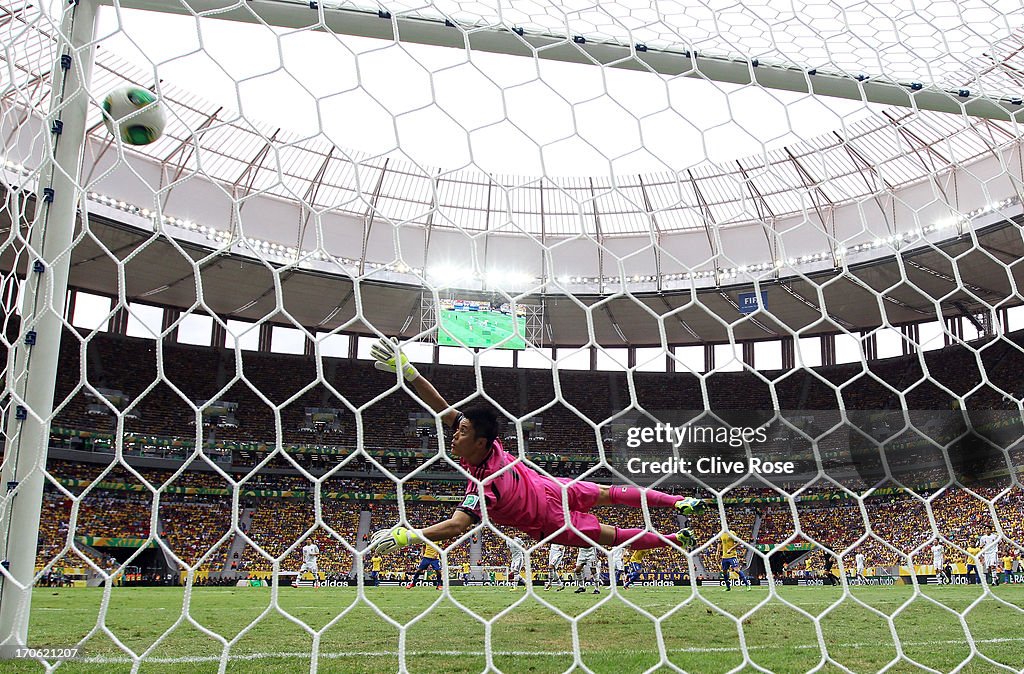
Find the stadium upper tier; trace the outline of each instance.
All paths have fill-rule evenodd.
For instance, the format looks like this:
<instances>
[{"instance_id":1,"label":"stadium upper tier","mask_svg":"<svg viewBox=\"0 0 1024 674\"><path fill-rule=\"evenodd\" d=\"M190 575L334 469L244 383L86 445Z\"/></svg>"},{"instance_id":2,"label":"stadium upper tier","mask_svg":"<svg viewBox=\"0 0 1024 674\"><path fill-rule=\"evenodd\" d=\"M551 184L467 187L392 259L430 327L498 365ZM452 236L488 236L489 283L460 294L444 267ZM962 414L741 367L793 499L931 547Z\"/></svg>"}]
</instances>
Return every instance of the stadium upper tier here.
<instances>
[{"instance_id":1,"label":"stadium upper tier","mask_svg":"<svg viewBox=\"0 0 1024 674\"><path fill-rule=\"evenodd\" d=\"M304 286L309 297L345 295L298 278L300 270L358 280L372 293L375 282L521 292L529 295L685 292L685 302L651 303L660 314L690 300L687 289L782 281L786 288L770 309L781 326L768 319L749 336L812 325L824 312L842 326L880 325L879 315L860 315L856 297L844 307L818 307L817 283L797 274L843 276L828 292L850 298L901 271L894 263L898 255L914 255L921 267L905 273L914 284L949 283L959 236L1019 215L1021 127L1012 123L906 109L885 110L819 138L727 163L702 162L676 173L584 177L516 176L481 173L476 167L436 169L402 159L399 153L371 157L337 147L323 133L304 138L207 102L169 81L160 81L160 97L171 113L164 137L144 148L114 146L101 121L99 106L91 104L84 172L91 198L86 203L97 239L86 238L76 248L75 285L111 291L117 278L105 268L109 251L137 251L138 267L156 270L153 277L128 274L129 294L185 307L193 303L174 283L211 251L257 260L248 270L286 273L289 286ZM54 60L54 30L31 9L5 6L0 35L6 45L3 84L9 91L34 89L34 96L4 96L0 131L14 140L6 146L5 187L35 194L49 100L46 83ZM269 283L213 283L203 301L243 315L255 315ZM983 74L962 85L1001 90L1016 81L1004 74L1022 66L1024 33L1018 31L996 46L1001 68L972 69ZM93 76L94 97L126 82L147 85L153 75L100 48ZM956 262L960 277L1005 299L1006 258L970 255ZM302 324L339 325L346 313L312 301ZM688 337L712 341L724 337L721 321L695 318ZM893 324L919 318L920 304L894 290L894 299L912 309L888 317ZM412 304L412 296L381 293L370 295L379 305ZM174 237L186 245L184 256L152 237L154 230ZM706 306L731 318L733 308L708 292ZM10 207L3 217L29 217L31 211ZM578 339L570 328L562 328L554 341ZM861 268L870 261L882 265L877 275Z\"/></svg>"},{"instance_id":2,"label":"stadium upper tier","mask_svg":"<svg viewBox=\"0 0 1024 674\"><path fill-rule=\"evenodd\" d=\"M410 415L423 410L405 389L392 390L396 381L366 360L324 358L321 376L315 359L303 356L219 349L162 343L160 356L164 378L158 374L157 341L95 333L83 347L76 333L65 331L57 380L54 426L103 433L115 430L114 409L124 413L125 433L195 440L198 407L222 408L215 419L205 414L199 434L204 442L261 443L269 447L308 444L354 449L360 438L354 409L362 408L361 448L424 451L418 460L400 464L407 471L436 454L438 440ZM912 356L802 370L710 374L703 379L692 373L602 372L527 369L481 368L482 384L489 399L523 423L530 453L581 454L593 458L616 431L613 418L636 407L656 414L668 410L802 410L807 412L840 410L930 410L918 422L922 427L963 398L969 410L1017 410L1014 401L1024 396L1022 333L1014 333L1009 339L987 342L979 357L968 347L956 346ZM422 371L451 401L468 400L478 389L474 367L426 365ZM237 451L239 463L253 465L268 449L248 448L246 460ZM335 410L336 417L318 426L309 410ZM510 448L517 447L518 435L513 424L503 433ZM321 467L335 465L338 456L321 456L314 463ZM797 450L791 440L784 447L791 454Z\"/></svg>"}]
</instances>

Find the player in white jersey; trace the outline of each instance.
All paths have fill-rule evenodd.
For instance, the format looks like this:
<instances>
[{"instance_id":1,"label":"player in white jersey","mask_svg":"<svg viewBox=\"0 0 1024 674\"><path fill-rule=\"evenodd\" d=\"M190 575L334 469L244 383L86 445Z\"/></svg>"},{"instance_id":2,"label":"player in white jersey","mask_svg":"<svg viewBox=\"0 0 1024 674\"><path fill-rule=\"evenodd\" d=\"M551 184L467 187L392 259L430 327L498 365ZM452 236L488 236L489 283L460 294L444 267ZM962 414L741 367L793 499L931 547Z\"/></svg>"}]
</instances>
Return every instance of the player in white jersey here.
<instances>
[{"instance_id":1,"label":"player in white jersey","mask_svg":"<svg viewBox=\"0 0 1024 674\"><path fill-rule=\"evenodd\" d=\"M320 553L318 546L312 541L302 547L301 552L303 561L295 580L296 584L302 578L303 573L308 572L312 574L314 581L318 579L318 567L317 558Z\"/></svg>"},{"instance_id":2,"label":"player in white jersey","mask_svg":"<svg viewBox=\"0 0 1024 674\"><path fill-rule=\"evenodd\" d=\"M856 571L856 578L857 578L866 583L866 577L865 573L866 563L866 559L863 553L858 552L855 557Z\"/></svg>"},{"instance_id":3,"label":"player in white jersey","mask_svg":"<svg viewBox=\"0 0 1024 674\"><path fill-rule=\"evenodd\" d=\"M946 578L945 571L945 562L944 547L940 542L936 542L931 548L933 559L933 565L937 579L940 584L951 582L951 579Z\"/></svg>"},{"instance_id":4,"label":"player in white jersey","mask_svg":"<svg viewBox=\"0 0 1024 674\"><path fill-rule=\"evenodd\" d=\"M565 583L560 574L560 569L563 563L565 547L562 545L552 543L549 548L548 567L548 578L545 587L545 591L551 588L553 581L559 585L556 591L560 591L564 589Z\"/></svg>"},{"instance_id":5,"label":"player in white jersey","mask_svg":"<svg viewBox=\"0 0 1024 674\"><path fill-rule=\"evenodd\" d=\"M982 549L980 557L983 567L982 572L987 575L991 584L995 585L999 585L999 567L998 550L999 534L993 531L992 533L985 535L979 536L979 545Z\"/></svg>"},{"instance_id":6,"label":"player in white jersey","mask_svg":"<svg viewBox=\"0 0 1024 674\"><path fill-rule=\"evenodd\" d=\"M625 582L625 550L620 547L612 550L612 569L610 572L610 583L615 582Z\"/></svg>"},{"instance_id":7,"label":"player in white jersey","mask_svg":"<svg viewBox=\"0 0 1024 674\"><path fill-rule=\"evenodd\" d=\"M594 594L599 594L601 564L600 559L596 553L596 548L578 548L576 564L574 570L574 576L579 587L575 591L575 593L581 593L586 592L584 572L585 569L594 571L590 577L594 580Z\"/></svg>"},{"instance_id":8,"label":"player in white jersey","mask_svg":"<svg viewBox=\"0 0 1024 674\"><path fill-rule=\"evenodd\" d=\"M525 545L522 537L514 537L507 542L510 555L509 574L509 580L514 592L518 587L521 579L526 586L526 583L521 574L523 570L525 558Z\"/></svg>"}]
</instances>

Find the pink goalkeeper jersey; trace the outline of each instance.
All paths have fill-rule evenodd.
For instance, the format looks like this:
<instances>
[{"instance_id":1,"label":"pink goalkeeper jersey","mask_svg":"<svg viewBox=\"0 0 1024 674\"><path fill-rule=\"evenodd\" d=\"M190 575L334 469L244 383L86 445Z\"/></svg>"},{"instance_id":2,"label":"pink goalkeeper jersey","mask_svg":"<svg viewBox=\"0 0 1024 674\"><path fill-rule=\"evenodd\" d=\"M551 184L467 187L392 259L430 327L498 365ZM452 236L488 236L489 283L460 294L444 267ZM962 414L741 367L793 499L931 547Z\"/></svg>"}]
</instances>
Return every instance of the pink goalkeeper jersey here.
<instances>
[{"instance_id":1,"label":"pink goalkeeper jersey","mask_svg":"<svg viewBox=\"0 0 1024 674\"><path fill-rule=\"evenodd\" d=\"M479 466L472 466L461 459L460 464L470 475L484 483L482 489L489 519L496 524L511 525L538 539L560 527L563 520L560 504L561 490L559 483L536 472L521 462L515 463L515 457L504 450L500 440L496 439L489 454ZM478 521L482 518L480 499L481 487L470 479L467 483L464 502L458 508ZM484 481L504 467L516 463L496 477ZM555 496L555 502L551 503L551 496Z\"/></svg>"}]
</instances>

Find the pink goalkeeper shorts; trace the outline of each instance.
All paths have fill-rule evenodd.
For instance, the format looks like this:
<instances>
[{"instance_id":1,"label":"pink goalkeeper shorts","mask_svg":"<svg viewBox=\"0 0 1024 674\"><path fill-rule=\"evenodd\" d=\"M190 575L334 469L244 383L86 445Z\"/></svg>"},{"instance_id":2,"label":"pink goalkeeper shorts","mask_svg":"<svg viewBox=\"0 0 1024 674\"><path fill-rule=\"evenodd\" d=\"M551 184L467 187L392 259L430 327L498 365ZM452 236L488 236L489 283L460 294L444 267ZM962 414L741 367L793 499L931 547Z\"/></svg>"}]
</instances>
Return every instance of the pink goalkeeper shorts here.
<instances>
[{"instance_id":1,"label":"pink goalkeeper shorts","mask_svg":"<svg viewBox=\"0 0 1024 674\"><path fill-rule=\"evenodd\" d=\"M595 505L600 495L600 486L592 482L580 481L573 482L570 478L555 478L559 483L567 485L566 494L569 511L571 528L567 527L550 542L575 547L591 547L592 543L581 537L580 532L596 544L600 533L600 523L597 517L589 512ZM548 499L549 515L547 519L552 525L550 530L555 530L566 524L563 511L561 490L556 488L549 491Z\"/></svg>"}]
</instances>

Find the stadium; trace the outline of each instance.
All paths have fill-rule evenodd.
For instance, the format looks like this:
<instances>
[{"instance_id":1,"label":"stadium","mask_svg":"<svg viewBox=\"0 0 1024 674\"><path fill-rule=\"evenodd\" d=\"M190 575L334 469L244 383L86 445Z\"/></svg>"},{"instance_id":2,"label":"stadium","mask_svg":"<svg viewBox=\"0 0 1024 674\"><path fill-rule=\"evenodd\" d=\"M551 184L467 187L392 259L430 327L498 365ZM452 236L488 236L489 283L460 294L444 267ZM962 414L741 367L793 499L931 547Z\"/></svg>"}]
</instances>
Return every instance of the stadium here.
<instances>
[{"instance_id":1,"label":"stadium","mask_svg":"<svg viewBox=\"0 0 1024 674\"><path fill-rule=\"evenodd\" d=\"M796 3L783 11L767 3L363 3L74 0L40 6L1 0L0 303L4 373L0 516L0 672L114 672L1021 671L1024 666L1024 298L1019 289L1024 248L1024 12L1018 2Z\"/></svg>"}]
</instances>

